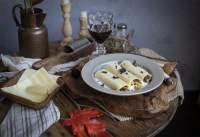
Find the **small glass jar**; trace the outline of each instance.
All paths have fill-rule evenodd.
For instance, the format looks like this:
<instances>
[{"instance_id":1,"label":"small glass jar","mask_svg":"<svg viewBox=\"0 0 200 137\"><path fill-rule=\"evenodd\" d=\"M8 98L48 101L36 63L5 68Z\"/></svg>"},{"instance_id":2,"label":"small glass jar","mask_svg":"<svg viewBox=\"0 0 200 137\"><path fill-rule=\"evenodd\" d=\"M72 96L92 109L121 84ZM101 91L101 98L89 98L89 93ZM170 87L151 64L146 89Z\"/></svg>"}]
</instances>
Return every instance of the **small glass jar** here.
<instances>
[{"instance_id":1,"label":"small glass jar","mask_svg":"<svg viewBox=\"0 0 200 137\"><path fill-rule=\"evenodd\" d=\"M117 26L117 30L116 35L117 38L126 39L127 37L127 25L123 23L119 23Z\"/></svg>"},{"instance_id":2,"label":"small glass jar","mask_svg":"<svg viewBox=\"0 0 200 137\"><path fill-rule=\"evenodd\" d=\"M127 34L128 36L127 29L127 25L123 23L119 23L117 26L117 28L115 36L115 51L118 52L125 52L127 41Z\"/></svg>"}]
</instances>

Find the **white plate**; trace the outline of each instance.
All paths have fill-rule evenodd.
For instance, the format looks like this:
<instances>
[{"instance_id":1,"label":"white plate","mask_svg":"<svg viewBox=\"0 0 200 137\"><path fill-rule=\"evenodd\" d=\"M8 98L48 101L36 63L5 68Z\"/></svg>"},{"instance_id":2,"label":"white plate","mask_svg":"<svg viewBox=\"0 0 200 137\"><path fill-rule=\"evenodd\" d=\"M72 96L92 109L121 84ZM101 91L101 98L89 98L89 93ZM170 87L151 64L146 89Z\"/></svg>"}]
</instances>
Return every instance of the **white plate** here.
<instances>
[{"instance_id":1,"label":"white plate","mask_svg":"<svg viewBox=\"0 0 200 137\"><path fill-rule=\"evenodd\" d=\"M152 91L162 84L162 83L164 79L164 73L160 66L153 62L149 59L137 55L120 53L115 53L117 54L110 54L104 55L97 57L92 60L89 61L83 68L81 72L82 77L86 84L100 92L102 92L108 94L120 96L129 96L142 94L147 93ZM103 87L98 83L95 81L94 76L95 72L98 70L103 68L108 62L117 61L121 61L124 60L128 60L132 62L135 61L141 66L145 69L150 73L152 74L152 79L150 83L143 88L138 90L132 91L118 91L110 89Z\"/></svg>"}]
</instances>

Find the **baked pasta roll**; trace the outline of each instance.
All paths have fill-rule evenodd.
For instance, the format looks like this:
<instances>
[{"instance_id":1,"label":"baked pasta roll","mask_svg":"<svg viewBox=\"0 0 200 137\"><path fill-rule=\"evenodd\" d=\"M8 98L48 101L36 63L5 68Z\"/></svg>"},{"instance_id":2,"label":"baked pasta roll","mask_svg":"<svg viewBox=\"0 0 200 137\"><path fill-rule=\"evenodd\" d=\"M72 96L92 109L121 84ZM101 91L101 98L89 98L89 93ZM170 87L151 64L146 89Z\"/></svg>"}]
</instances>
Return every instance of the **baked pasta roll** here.
<instances>
[{"instance_id":1,"label":"baked pasta roll","mask_svg":"<svg viewBox=\"0 0 200 137\"><path fill-rule=\"evenodd\" d=\"M125 83L127 82L125 82L118 77L114 75L105 69L100 69L102 70L98 70L95 74L95 78L96 78L102 82L104 84L114 90L119 90L123 91L128 89L128 85Z\"/></svg>"},{"instance_id":2,"label":"baked pasta roll","mask_svg":"<svg viewBox=\"0 0 200 137\"><path fill-rule=\"evenodd\" d=\"M125 69L120 66L117 62L113 63L112 63L106 66L106 69L123 80L130 86L134 86L135 89L140 89L142 86L141 81L138 79L139 78L129 72Z\"/></svg>"},{"instance_id":3,"label":"baked pasta roll","mask_svg":"<svg viewBox=\"0 0 200 137\"><path fill-rule=\"evenodd\" d=\"M125 60L121 62L120 65L125 69L131 73L137 76L137 77L145 82L149 82L151 80L152 76L152 75L142 68L138 66L133 64L129 61L127 60Z\"/></svg>"}]
</instances>

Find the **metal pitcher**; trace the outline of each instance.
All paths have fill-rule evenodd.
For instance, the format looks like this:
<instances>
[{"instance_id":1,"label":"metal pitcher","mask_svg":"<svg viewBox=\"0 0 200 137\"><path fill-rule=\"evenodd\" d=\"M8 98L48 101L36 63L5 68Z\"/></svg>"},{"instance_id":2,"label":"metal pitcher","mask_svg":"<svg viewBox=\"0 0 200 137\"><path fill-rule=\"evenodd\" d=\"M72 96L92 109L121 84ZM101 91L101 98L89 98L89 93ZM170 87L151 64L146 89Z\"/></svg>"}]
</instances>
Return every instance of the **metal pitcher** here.
<instances>
[{"instance_id":1,"label":"metal pitcher","mask_svg":"<svg viewBox=\"0 0 200 137\"><path fill-rule=\"evenodd\" d=\"M49 52L48 45L48 33L47 29L43 23L46 15L47 14L43 13L43 10L38 8L30 9L23 9L21 4L14 6L12 11L14 22L15 20L16 25L18 28L18 33L19 49L19 53L21 56L33 58L44 58L48 56L48 50ZM18 9L19 9L20 19L20 21L19 21L15 11Z\"/></svg>"}]
</instances>

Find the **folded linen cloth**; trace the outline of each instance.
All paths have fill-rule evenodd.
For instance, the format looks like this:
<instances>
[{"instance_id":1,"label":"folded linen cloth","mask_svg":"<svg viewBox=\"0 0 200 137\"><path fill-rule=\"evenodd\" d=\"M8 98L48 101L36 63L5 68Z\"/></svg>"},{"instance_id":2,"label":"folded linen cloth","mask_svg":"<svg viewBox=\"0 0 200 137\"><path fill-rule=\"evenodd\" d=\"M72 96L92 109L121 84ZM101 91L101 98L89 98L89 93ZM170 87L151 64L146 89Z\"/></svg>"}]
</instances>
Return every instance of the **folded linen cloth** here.
<instances>
[{"instance_id":1,"label":"folded linen cloth","mask_svg":"<svg viewBox=\"0 0 200 137\"><path fill-rule=\"evenodd\" d=\"M178 70L175 70L174 72L177 78L177 82L176 89L175 89L171 92L168 93L168 100L171 101L178 97L179 98L179 102L181 105L184 99L184 89L182 84L180 75L179 74ZM143 55L154 58L161 59L165 59L165 58L159 55L159 54L152 50L147 48L141 48L137 50L136 53L142 55ZM159 63L160 61L152 59L152 61L158 62ZM135 53L134 50L133 53Z\"/></svg>"},{"instance_id":2,"label":"folded linen cloth","mask_svg":"<svg viewBox=\"0 0 200 137\"><path fill-rule=\"evenodd\" d=\"M175 70L175 73L177 78L177 82L176 89L175 88L172 92L168 93L168 100L171 101L178 97L179 99L179 104L182 104L184 99L184 90L181 80L181 78L177 70Z\"/></svg>"},{"instance_id":3,"label":"folded linen cloth","mask_svg":"<svg viewBox=\"0 0 200 137\"><path fill-rule=\"evenodd\" d=\"M18 104L13 104L6 116L0 125L0 137L38 137L47 129L54 123L60 119L60 113L58 109L53 102L52 100L45 108L38 110L31 109Z\"/></svg>"},{"instance_id":4,"label":"folded linen cloth","mask_svg":"<svg viewBox=\"0 0 200 137\"><path fill-rule=\"evenodd\" d=\"M30 68L34 62L41 60L39 59L26 58L22 57L15 57L7 55L5 55L1 54L1 58L3 63L7 68L8 66L9 71L17 71L22 70L28 68Z\"/></svg>"}]
</instances>

